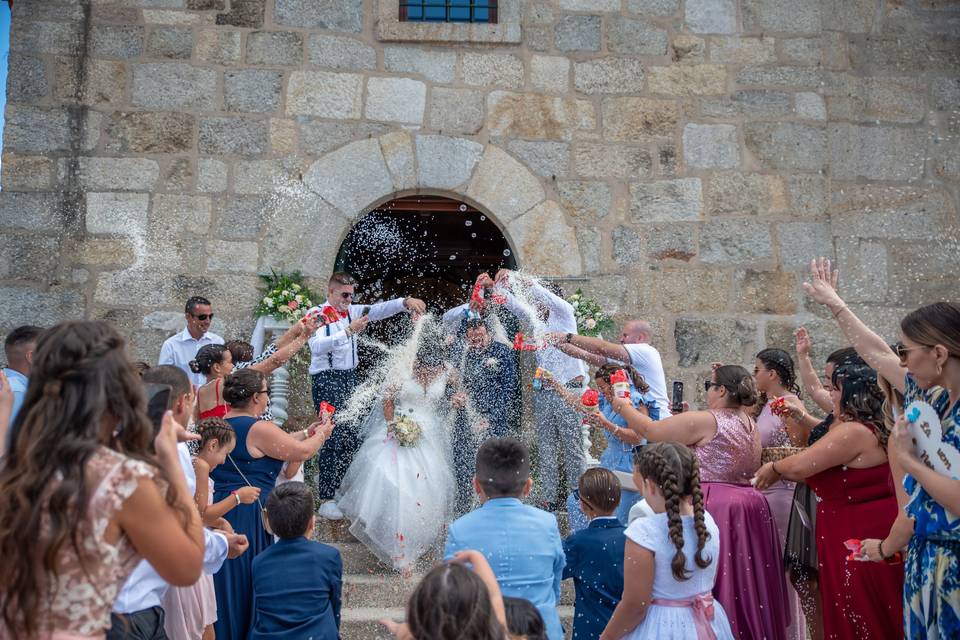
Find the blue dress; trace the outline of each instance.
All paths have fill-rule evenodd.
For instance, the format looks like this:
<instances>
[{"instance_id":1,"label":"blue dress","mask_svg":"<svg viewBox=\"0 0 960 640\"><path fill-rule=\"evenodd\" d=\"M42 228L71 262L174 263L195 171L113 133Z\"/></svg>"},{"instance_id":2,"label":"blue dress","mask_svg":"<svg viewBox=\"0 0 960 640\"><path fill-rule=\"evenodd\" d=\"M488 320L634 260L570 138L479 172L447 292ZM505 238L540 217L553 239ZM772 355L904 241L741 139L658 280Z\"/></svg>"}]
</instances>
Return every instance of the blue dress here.
<instances>
[{"instance_id":1,"label":"blue dress","mask_svg":"<svg viewBox=\"0 0 960 640\"><path fill-rule=\"evenodd\" d=\"M238 534L245 534L249 542L249 549L237 558L225 561L220 571L213 576L218 608L218 619L215 624L216 637L233 640L244 640L251 627L253 608L252 564L256 556L273 544L273 537L267 533L262 524L261 508L273 487L284 462L269 457L253 458L248 451L246 442L250 429L259 419L251 417L242 416L226 419L236 433L236 444L234 450L225 462L211 471L215 491L212 501L217 502L230 496L232 491L240 489L250 484L261 489L259 503L237 505L224 516ZM242 474L237 472L234 462Z\"/></svg>"},{"instance_id":2,"label":"blue dress","mask_svg":"<svg viewBox=\"0 0 960 640\"><path fill-rule=\"evenodd\" d=\"M600 467L614 471L633 473L633 449L634 445L623 441L608 432L606 433L607 445L599 458ZM586 528L589 521L581 509L579 502L570 494L567 501L570 530L574 532ZM630 509L641 499L639 493L628 490L622 490L620 503L614 514L623 525L627 527ZM645 406L651 419L659 421L660 413L655 401L649 394L641 394L631 383L631 399L635 407ZM610 422L624 429L628 429L626 420L614 411L610 402L601 394L599 406L601 414Z\"/></svg>"},{"instance_id":3,"label":"blue dress","mask_svg":"<svg viewBox=\"0 0 960 640\"><path fill-rule=\"evenodd\" d=\"M904 636L909 639L941 638L960 638L960 517L947 511L921 487L918 496L907 505L906 511L914 520L914 534L909 543L905 562L904 601ZM906 377L905 407L914 401L922 401L932 406L940 417L944 440L960 450L960 401L954 402L952 406L947 392L939 386L923 391L909 373ZM904 485L908 494L912 494L917 482L908 474L904 479Z\"/></svg>"}]
</instances>

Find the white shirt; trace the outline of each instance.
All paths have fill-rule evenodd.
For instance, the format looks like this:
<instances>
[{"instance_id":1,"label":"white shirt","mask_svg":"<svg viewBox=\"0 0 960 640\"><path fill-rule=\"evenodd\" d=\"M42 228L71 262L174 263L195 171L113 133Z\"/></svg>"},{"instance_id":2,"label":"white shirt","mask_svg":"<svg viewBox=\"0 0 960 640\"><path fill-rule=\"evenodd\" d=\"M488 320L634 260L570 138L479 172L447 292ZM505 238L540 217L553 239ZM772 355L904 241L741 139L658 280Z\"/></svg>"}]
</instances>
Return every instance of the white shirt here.
<instances>
[{"instance_id":1,"label":"white shirt","mask_svg":"<svg viewBox=\"0 0 960 640\"><path fill-rule=\"evenodd\" d=\"M646 343L622 344L629 356L630 363L644 378L650 388L650 393L659 408L661 419L672 415L670 408L671 403L667 393L665 375L660 354L656 348Z\"/></svg>"},{"instance_id":2,"label":"white shirt","mask_svg":"<svg viewBox=\"0 0 960 640\"><path fill-rule=\"evenodd\" d=\"M190 370L189 362L195 359L197 353L201 347L210 344L224 344L223 338L210 332L205 333L199 340L193 338L186 328L181 332L170 337L163 343L158 361L158 365L173 365L186 372L194 386L201 386L206 382L204 374L194 373Z\"/></svg>"},{"instance_id":3,"label":"white shirt","mask_svg":"<svg viewBox=\"0 0 960 640\"><path fill-rule=\"evenodd\" d=\"M147 609L161 606L161 601L170 585L163 580L146 560L141 560L121 589L113 605L113 611L117 613L128 614ZM203 571L209 574L213 574L219 571L228 554L229 546L226 536L221 533L204 528L204 548ZM189 450L185 443L177 444L180 463L186 478L188 491L193 495L196 489L196 477L193 468Z\"/></svg>"},{"instance_id":4,"label":"white shirt","mask_svg":"<svg viewBox=\"0 0 960 640\"><path fill-rule=\"evenodd\" d=\"M546 332L578 333L574 309L567 301L538 284L532 283L530 290L534 298L549 310L549 316L545 323ZM536 351L537 365L552 374L556 379L565 384L581 375L585 379L589 371L584 362L576 358L571 357L554 347ZM507 294L505 306L521 320L532 321L527 310L519 306L513 294Z\"/></svg>"},{"instance_id":5,"label":"white shirt","mask_svg":"<svg viewBox=\"0 0 960 640\"><path fill-rule=\"evenodd\" d=\"M364 309L369 306L369 321L378 321L404 311L404 297L371 305L351 304L348 308L348 316L320 328L308 341L312 355L309 373L313 375L328 370L351 370L357 367L357 349L355 336L348 336L346 331L351 321L361 317ZM322 305L312 308L307 312L319 311L330 304L326 300Z\"/></svg>"}]
</instances>

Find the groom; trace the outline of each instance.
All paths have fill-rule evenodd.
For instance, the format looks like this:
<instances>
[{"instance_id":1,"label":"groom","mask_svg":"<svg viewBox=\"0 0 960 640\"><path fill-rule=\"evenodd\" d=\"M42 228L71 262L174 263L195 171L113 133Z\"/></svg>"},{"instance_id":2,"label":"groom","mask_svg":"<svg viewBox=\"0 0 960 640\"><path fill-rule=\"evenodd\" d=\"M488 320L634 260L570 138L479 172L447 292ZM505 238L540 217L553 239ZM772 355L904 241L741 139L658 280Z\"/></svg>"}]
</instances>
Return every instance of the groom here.
<instances>
[{"instance_id":1,"label":"groom","mask_svg":"<svg viewBox=\"0 0 960 640\"><path fill-rule=\"evenodd\" d=\"M356 335L363 332L370 321L382 320L405 310L421 315L426 309L423 301L412 297L400 298L367 306L353 303L356 281L349 273L335 271L329 279L327 300L319 306L311 309L308 313L318 312L332 321L318 329L308 342L311 350L311 364L309 370L312 381L312 398L317 411L324 400L336 408L344 407L357 385L356 369L358 361ZM332 500L361 442L355 430L347 425L341 425L331 435L318 453L318 482L319 498L322 502L318 512L321 517L333 520L342 519L343 515Z\"/></svg>"}]
</instances>

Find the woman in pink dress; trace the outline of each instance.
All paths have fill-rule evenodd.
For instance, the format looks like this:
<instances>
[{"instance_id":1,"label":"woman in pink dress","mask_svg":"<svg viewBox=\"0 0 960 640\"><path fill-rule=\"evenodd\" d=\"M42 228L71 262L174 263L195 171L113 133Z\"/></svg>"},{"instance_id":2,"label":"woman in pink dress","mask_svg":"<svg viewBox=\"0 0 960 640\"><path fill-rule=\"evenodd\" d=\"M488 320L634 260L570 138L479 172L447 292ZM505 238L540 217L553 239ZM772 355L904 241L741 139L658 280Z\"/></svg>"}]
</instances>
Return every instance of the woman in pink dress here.
<instances>
[{"instance_id":1,"label":"woman in pink dress","mask_svg":"<svg viewBox=\"0 0 960 640\"><path fill-rule=\"evenodd\" d=\"M760 465L761 443L759 430L747 410L757 403L756 386L748 371L738 366L718 366L706 384L708 411L687 412L655 422L624 399L615 399L613 408L626 419L628 426L650 441L675 441L692 447L701 467L701 479L706 508L714 519L720 531L720 547L717 576L713 594L727 613L735 636L744 640L785 640L790 618L787 607L782 555L778 533L767 500L750 485L750 480Z\"/></svg>"},{"instance_id":2,"label":"woman in pink dress","mask_svg":"<svg viewBox=\"0 0 960 640\"><path fill-rule=\"evenodd\" d=\"M763 448L776 447L805 446L810 431L802 425L792 420L786 421L772 410L773 404L779 398L798 399L799 393L793 361L788 353L780 349L768 348L759 352L756 357L754 376L761 399L762 409L756 420ZM782 479L762 491L769 504L775 520L782 549L786 549L788 528L791 512L794 508L794 497L796 483ZM792 584L787 582L787 594L791 623L786 636L790 640L806 640L805 616L800 604L800 599Z\"/></svg>"},{"instance_id":3,"label":"woman in pink dress","mask_svg":"<svg viewBox=\"0 0 960 640\"><path fill-rule=\"evenodd\" d=\"M64 322L44 332L39 339L32 366L30 385L15 424L12 447L0 468L0 548L4 568L0 573L0 637L39 640L91 640L104 638L111 623L110 612L117 593L141 558L145 558L163 579L173 585L190 585L200 577L204 546L202 527L180 467L176 446L177 436L186 432L166 413L158 435L146 414L142 383L125 354L125 342L107 322Z\"/></svg>"}]
</instances>

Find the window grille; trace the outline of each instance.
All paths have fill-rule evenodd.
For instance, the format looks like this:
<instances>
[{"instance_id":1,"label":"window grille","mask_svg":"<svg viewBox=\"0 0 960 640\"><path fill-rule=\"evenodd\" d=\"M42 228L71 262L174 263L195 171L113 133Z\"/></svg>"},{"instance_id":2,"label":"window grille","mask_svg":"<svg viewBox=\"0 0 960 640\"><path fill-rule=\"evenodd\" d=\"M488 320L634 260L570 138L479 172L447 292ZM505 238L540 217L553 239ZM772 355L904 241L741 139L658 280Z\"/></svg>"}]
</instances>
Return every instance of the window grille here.
<instances>
[{"instance_id":1,"label":"window grille","mask_svg":"<svg viewBox=\"0 0 960 640\"><path fill-rule=\"evenodd\" d=\"M400 0L400 21L419 22L489 23L497 23L497 0Z\"/></svg>"}]
</instances>

